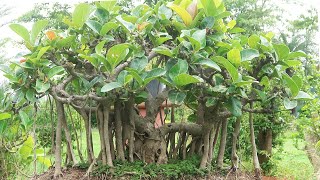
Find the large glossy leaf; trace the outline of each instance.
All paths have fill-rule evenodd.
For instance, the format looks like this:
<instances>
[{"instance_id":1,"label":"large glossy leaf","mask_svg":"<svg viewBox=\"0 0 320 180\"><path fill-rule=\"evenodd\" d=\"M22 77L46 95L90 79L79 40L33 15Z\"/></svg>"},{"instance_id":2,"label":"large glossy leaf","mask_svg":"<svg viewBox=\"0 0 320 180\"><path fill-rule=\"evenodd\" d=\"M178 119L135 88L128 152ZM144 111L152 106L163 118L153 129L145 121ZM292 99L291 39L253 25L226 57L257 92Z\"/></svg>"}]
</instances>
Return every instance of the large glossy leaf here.
<instances>
[{"instance_id":1,"label":"large glossy leaf","mask_svg":"<svg viewBox=\"0 0 320 180\"><path fill-rule=\"evenodd\" d=\"M276 52L277 56L279 60L284 60L288 57L290 50L285 44L274 44L273 46Z\"/></svg>"},{"instance_id":2,"label":"large glossy leaf","mask_svg":"<svg viewBox=\"0 0 320 180\"><path fill-rule=\"evenodd\" d=\"M219 56L215 56L214 58L213 56L213 60L218 63L223 65L226 69L230 75L233 81L234 82L238 81L239 77L238 71L237 68L234 67L228 60L223 57Z\"/></svg>"},{"instance_id":3,"label":"large glossy leaf","mask_svg":"<svg viewBox=\"0 0 320 180\"><path fill-rule=\"evenodd\" d=\"M258 35L254 34L252 35L248 38L248 45L252 48L258 49L259 43L260 41L260 37Z\"/></svg>"},{"instance_id":4,"label":"large glossy leaf","mask_svg":"<svg viewBox=\"0 0 320 180\"><path fill-rule=\"evenodd\" d=\"M20 115L21 122L25 128L27 128L29 124L30 126L31 122L31 121L28 115L22 110L19 111L19 117Z\"/></svg>"},{"instance_id":5,"label":"large glossy leaf","mask_svg":"<svg viewBox=\"0 0 320 180\"><path fill-rule=\"evenodd\" d=\"M112 83L108 83L104 85L101 89L101 92L107 92L117 88L123 87L121 86L123 85L118 82L110 82Z\"/></svg>"},{"instance_id":6,"label":"large glossy leaf","mask_svg":"<svg viewBox=\"0 0 320 180\"><path fill-rule=\"evenodd\" d=\"M171 57L173 57L173 52L168 48L163 46L159 46L155 48L153 48L153 51L159 54L165 55Z\"/></svg>"},{"instance_id":7,"label":"large glossy leaf","mask_svg":"<svg viewBox=\"0 0 320 180\"><path fill-rule=\"evenodd\" d=\"M109 49L107 53L107 61L111 64L113 68L117 66L121 61L123 61L129 52L129 45L127 44L117 44Z\"/></svg>"},{"instance_id":8,"label":"large glossy leaf","mask_svg":"<svg viewBox=\"0 0 320 180\"><path fill-rule=\"evenodd\" d=\"M47 51L50 47L51 46L45 46L47 47L42 47L39 51L38 56L37 54L37 59L40 59Z\"/></svg>"},{"instance_id":9,"label":"large glossy leaf","mask_svg":"<svg viewBox=\"0 0 320 180\"><path fill-rule=\"evenodd\" d=\"M112 11L115 6L117 2L116 0L103 0L105 1L101 1L100 4L101 6L110 12Z\"/></svg>"},{"instance_id":10,"label":"large glossy leaf","mask_svg":"<svg viewBox=\"0 0 320 180\"><path fill-rule=\"evenodd\" d=\"M50 79L54 76L64 71L64 68L60 66L56 66L52 68L51 68L47 75L48 79Z\"/></svg>"},{"instance_id":11,"label":"large glossy leaf","mask_svg":"<svg viewBox=\"0 0 320 180\"><path fill-rule=\"evenodd\" d=\"M177 13L181 18L186 26L189 26L190 25L192 21L192 17L186 10L179 6L175 4L169 3L167 6Z\"/></svg>"},{"instance_id":12,"label":"large glossy leaf","mask_svg":"<svg viewBox=\"0 0 320 180\"><path fill-rule=\"evenodd\" d=\"M100 35L102 36L109 32L110 30L115 29L119 26L117 23L111 22L107 22L109 23L104 24L101 29L100 31Z\"/></svg>"},{"instance_id":13,"label":"large glossy leaf","mask_svg":"<svg viewBox=\"0 0 320 180\"><path fill-rule=\"evenodd\" d=\"M50 87L50 83L47 82L47 83L42 82L41 80L37 79L36 83L36 87L35 88L38 93L42 93L47 91Z\"/></svg>"},{"instance_id":14,"label":"large glossy leaf","mask_svg":"<svg viewBox=\"0 0 320 180\"><path fill-rule=\"evenodd\" d=\"M289 88L291 92L293 97L297 96L298 92L299 92L299 88L298 87L294 80L288 75L287 75L285 72L282 76Z\"/></svg>"},{"instance_id":15,"label":"large glossy leaf","mask_svg":"<svg viewBox=\"0 0 320 180\"><path fill-rule=\"evenodd\" d=\"M232 114L233 115L237 117L241 116L242 114L242 106L241 101L233 97L232 97L228 100L227 107L228 109Z\"/></svg>"},{"instance_id":16,"label":"large glossy leaf","mask_svg":"<svg viewBox=\"0 0 320 180\"><path fill-rule=\"evenodd\" d=\"M31 102L36 102L37 100L35 97L36 94L34 90L32 89L28 89L26 93L26 99Z\"/></svg>"},{"instance_id":17,"label":"large glossy leaf","mask_svg":"<svg viewBox=\"0 0 320 180\"><path fill-rule=\"evenodd\" d=\"M9 27L16 33L21 37L23 38L26 43L32 44L30 39L30 35L27 29L23 26L19 24L11 24Z\"/></svg>"},{"instance_id":18,"label":"large glossy leaf","mask_svg":"<svg viewBox=\"0 0 320 180\"><path fill-rule=\"evenodd\" d=\"M188 64L186 60L179 59L177 63L170 69L169 74L169 76L173 81L174 77L175 77L180 74L185 73L187 73L188 69Z\"/></svg>"},{"instance_id":19,"label":"large glossy leaf","mask_svg":"<svg viewBox=\"0 0 320 180\"><path fill-rule=\"evenodd\" d=\"M296 51L298 52L293 52L289 53L288 57L286 58L289 59L294 59L300 57L307 57L307 56L304 52L300 51Z\"/></svg>"},{"instance_id":20,"label":"large glossy leaf","mask_svg":"<svg viewBox=\"0 0 320 180\"><path fill-rule=\"evenodd\" d=\"M292 79L296 84L299 90L300 88L301 90L302 84L303 86L303 81L302 80L299 76L295 75L291 77L293 78Z\"/></svg>"},{"instance_id":21,"label":"large glossy leaf","mask_svg":"<svg viewBox=\"0 0 320 180\"><path fill-rule=\"evenodd\" d=\"M0 113L0 121L3 120L11 118L11 114L7 113Z\"/></svg>"},{"instance_id":22,"label":"large glossy leaf","mask_svg":"<svg viewBox=\"0 0 320 180\"><path fill-rule=\"evenodd\" d=\"M201 4L203 5L205 13L208 16L216 16L217 14L217 7L215 3L214 4L214 0L201 0Z\"/></svg>"},{"instance_id":23,"label":"large glossy leaf","mask_svg":"<svg viewBox=\"0 0 320 180\"><path fill-rule=\"evenodd\" d=\"M202 60L196 63L196 64L200 64L205 66L208 67L209 67L218 71L221 72L221 69L213 60L209 59L204 59L206 60Z\"/></svg>"},{"instance_id":24,"label":"large glossy leaf","mask_svg":"<svg viewBox=\"0 0 320 180\"><path fill-rule=\"evenodd\" d=\"M145 85L149 83L151 81L157 78L158 77L165 75L166 71L164 69L160 68L155 68L148 72L146 72L146 77L144 79L144 83Z\"/></svg>"},{"instance_id":25,"label":"large glossy leaf","mask_svg":"<svg viewBox=\"0 0 320 180\"><path fill-rule=\"evenodd\" d=\"M175 85L180 86L188 85L189 84L196 83L200 82L199 78L196 76L192 76L188 74L182 73L184 74L180 74L174 77L173 81Z\"/></svg>"},{"instance_id":26,"label":"large glossy leaf","mask_svg":"<svg viewBox=\"0 0 320 180\"><path fill-rule=\"evenodd\" d=\"M169 20L171 18L172 14L172 10L165 6L166 5L161 5L158 10L158 15L160 19L165 19Z\"/></svg>"},{"instance_id":27,"label":"large glossy leaf","mask_svg":"<svg viewBox=\"0 0 320 180\"><path fill-rule=\"evenodd\" d=\"M308 100L315 99L308 94L308 93L301 91L300 90L295 98L294 96L294 99L301 100Z\"/></svg>"},{"instance_id":28,"label":"large glossy leaf","mask_svg":"<svg viewBox=\"0 0 320 180\"><path fill-rule=\"evenodd\" d=\"M148 59L147 57L143 55L143 56L140 57L136 57L131 61L130 66L131 68L135 69L139 72L141 72L146 67L148 63Z\"/></svg>"},{"instance_id":29,"label":"large glossy leaf","mask_svg":"<svg viewBox=\"0 0 320 180\"><path fill-rule=\"evenodd\" d=\"M34 144L34 143L33 139L31 135L29 135L27 139L22 145L19 150L20 156L23 158L21 159L26 159L31 155Z\"/></svg>"},{"instance_id":30,"label":"large glossy leaf","mask_svg":"<svg viewBox=\"0 0 320 180\"><path fill-rule=\"evenodd\" d=\"M87 22L86 20L86 25L96 33L99 34L102 28L102 25L97 21L92 20L88 20Z\"/></svg>"},{"instance_id":31,"label":"large glossy leaf","mask_svg":"<svg viewBox=\"0 0 320 180\"><path fill-rule=\"evenodd\" d=\"M95 52L100 55L101 55L102 50L106 42L106 40L104 40L100 42L99 43L95 48Z\"/></svg>"},{"instance_id":32,"label":"large glossy leaf","mask_svg":"<svg viewBox=\"0 0 320 180\"><path fill-rule=\"evenodd\" d=\"M240 65L241 61L241 57L240 50L238 49L234 49L230 50L227 54L227 59L233 64L237 67Z\"/></svg>"},{"instance_id":33,"label":"large glossy leaf","mask_svg":"<svg viewBox=\"0 0 320 180\"><path fill-rule=\"evenodd\" d=\"M73 25L77 28L81 28L87 20L88 19L91 12L92 11L90 5L86 3L81 3L76 6L74 11L72 15L72 19Z\"/></svg>"},{"instance_id":34,"label":"large glossy leaf","mask_svg":"<svg viewBox=\"0 0 320 180\"><path fill-rule=\"evenodd\" d=\"M176 90L171 90L168 95L168 97L169 101L173 104L179 105L183 103L184 99L186 98L186 94L182 92L174 91Z\"/></svg>"},{"instance_id":35,"label":"large glossy leaf","mask_svg":"<svg viewBox=\"0 0 320 180\"><path fill-rule=\"evenodd\" d=\"M241 61L249 61L257 57L259 57L259 51L254 49L245 49L241 51Z\"/></svg>"},{"instance_id":36,"label":"large glossy leaf","mask_svg":"<svg viewBox=\"0 0 320 180\"><path fill-rule=\"evenodd\" d=\"M292 109L296 107L298 103L297 102L296 100L291 101L289 98L285 98L283 102L284 104L285 109Z\"/></svg>"},{"instance_id":37,"label":"large glossy leaf","mask_svg":"<svg viewBox=\"0 0 320 180\"><path fill-rule=\"evenodd\" d=\"M210 29L214 26L215 20L216 19L212 16L207 16L209 17L205 17L201 22L201 28L206 29L206 28Z\"/></svg>"},{"instance_id":38,"label":"large glossy leaf","mask_svg":"<svg viewBox=\"0 0 320 180\"><path fill-rule=\"evenodd\" d=\"M39 34L48 24L48 20L40 20L36 22L35 22L32 28L31 33L31 39L30 39L32 44L35 44L36 40L36 39Z\"/></svg>"},{"instance_id":39,"label":"large glossy leaf","mask_svg":"<svg viewBox=\"0 0 320 180\"><path fill-rule=\"evenodd\" d=\"M134 24L130 23L132 22L125 21L120 15L116 17L116 19L128 32L132 32L135 28Z\"/></svg>"}]
</instances>

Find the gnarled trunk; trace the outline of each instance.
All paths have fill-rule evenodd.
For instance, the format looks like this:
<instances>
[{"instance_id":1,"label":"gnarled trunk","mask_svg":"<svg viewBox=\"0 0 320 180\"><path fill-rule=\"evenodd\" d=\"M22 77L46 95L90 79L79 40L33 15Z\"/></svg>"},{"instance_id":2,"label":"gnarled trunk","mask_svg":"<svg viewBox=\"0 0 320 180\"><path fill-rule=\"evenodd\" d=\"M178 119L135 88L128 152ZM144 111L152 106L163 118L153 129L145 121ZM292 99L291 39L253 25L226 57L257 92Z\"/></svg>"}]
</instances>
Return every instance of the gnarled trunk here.
<instances>
[{"instance_id":1,"label":"gnarled trunk","mask_svg":"<svg viewBox=\"0 0 320 180\"><path fill-rule=\"evenodd\" d=\"M261 179L261 170L259 161L257 153L257 149L256 147L254 131L253 122L253 115L250 111L249 115L249 119L250 133L250 139L252 146L253 165L254 165L255 176L257 179ZM251 101L250 106L251 110L253 108L253 104Z\"/></svg>"},{"instance_id":2,"label":"gnarled trunk","mask_svg":"<svg viewBox=\"0 0 320 180\"><path fill-rule=\"evenodd\" d=\"M240 131L241 119L242 118L238 117L234 125L234 129L232 143L232 152L231 157L232 167L233 171L236 171L238 167L238 163L239 159L237 153L237 145L239 133Z\"/></svg>"},{"instance_id":3,"label":"gnarled trunk","mask_svg":"<svg viewBox=\"0 0 320 180\"><path fill-rule=\"evenodd\" d=\"M54 178L56 178L62 175L61 166L61 159L62 159L61 155L61 151L62 135L62 122L65 117L63 109L63 104L60 102L56 100L56 105L58 118L57 119L56 134L56 138L55 159L55 167Z\"/></svg>"},{"instance_id":4,"label":"gnarled trunk","mask_svg":"<svg viewBox=\"0 0 320 180\"><path fill-rule=\"evenodd\" d=\"M227 127L228 119L223 119L222 122L221 134L220 138L220 142L219 151L217 159L217 166L218 168L222 168L223 166L223 162L225 150L226 145L227 131Z\"/></svg>"}]
</instances>

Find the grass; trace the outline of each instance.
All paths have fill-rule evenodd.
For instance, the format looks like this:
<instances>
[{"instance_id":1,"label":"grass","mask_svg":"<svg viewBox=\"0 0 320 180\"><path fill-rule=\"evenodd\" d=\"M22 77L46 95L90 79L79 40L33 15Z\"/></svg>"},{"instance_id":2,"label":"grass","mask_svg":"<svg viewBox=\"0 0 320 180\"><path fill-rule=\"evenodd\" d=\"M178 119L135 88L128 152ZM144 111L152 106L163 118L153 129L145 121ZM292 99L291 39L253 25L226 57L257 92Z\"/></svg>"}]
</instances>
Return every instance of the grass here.
<instances>
[{"instance_id":1,"label":"grass","mask_svg":"<svg viewBox=\"0 0 320 180\"><path fill-rule=\"evenodd\" d=\"M283 147L277 147L273 149L273 155L270 162L274 165L270 171L267 175L269 176L273 176L285 179L307 180L311 180L315 179L312 165L309 160L305 151L304 152L305 142L303 139L297 139L293 138L293 132L286 132L283 138ZM99 133L96 128L92 129L93 143L94 153L97 158L100 149ZM81 150L85 159L87 155L85 145L86 147L86 142L85 133L83 132L80 142L81 144ZM37 173L40 174L48 169L42 163L38 163L37 169ZM241 162L246 168L243 167L243 170L249 171L253 169L251 160L250 162ZM33 166L32 165L23 170L25 172L29 172L26 174L32 174L33 170ZM54 158L54 154L47 157L53 162ZM65 154L66 150L66 146L64 144L62 154ZM75 150L76 156L80 162L77 150ZM22 176L16 179L25 179ZM74 146L77 144L74 142ZM119 172L121 171L119 168Z\"/></svg>"},{"instance_id":2,"label":"grass","mask_svg":"<svg viewBox=\"0 0 320 180\"><path fill-rule=\"evenodd\" d=\"M292 132L287 132L284 136L283 142L282 151L281 151L280 147L276 147L273 152L274 154L271 159L272 162L275 166L271 170L270 175L282 178L301 180L310 180L315 179L313 167L309 160L307 155L304 149L306 142L302 139L296 139L292 138Z\"/></svg>"}]
</instances>

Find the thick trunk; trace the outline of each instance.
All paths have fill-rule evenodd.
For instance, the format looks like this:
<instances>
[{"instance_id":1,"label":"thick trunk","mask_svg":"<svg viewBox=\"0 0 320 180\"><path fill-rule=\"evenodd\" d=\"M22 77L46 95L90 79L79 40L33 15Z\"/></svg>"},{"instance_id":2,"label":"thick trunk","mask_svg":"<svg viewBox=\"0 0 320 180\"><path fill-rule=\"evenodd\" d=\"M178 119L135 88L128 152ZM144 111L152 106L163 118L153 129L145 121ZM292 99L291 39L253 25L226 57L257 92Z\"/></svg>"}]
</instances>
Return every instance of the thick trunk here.
<instances>
[{"instance_id":1,"label":"thick trunk","mask_svg":"<svg viewBox=\"0 0 320 180\"><path fill-rule=\"evenodd\" d=\"M62 126L65 133L67 144L67 146L68 156L73 163L73 165L77 164L78 163L76 159L74 151L73 152L72 141L71 136L67 125L67 121L66 120L64 107L62 108L63 112Z\"/></svg>"},{"instance_id":2,"label":"thick trunk","mask_svg":"<svg viewBox=\"0 0 320 180\"><path fill-rule=\"evenodd\" d=\"M110 142L109 137L109 125L108 127L109 121L110 110L110 106L111 105L107 104L104 106L103 115L104 119L103 126L103 130L105 146L107 159L107 165L110 165L108 166L113 167L112 157L111 150Z\"/></svg>"},{"instance_id":3,"label":"thick trunk","mask_svg":"<svg viewBox=\"0 0 320 180\"><path fill-rule=\"evenodd\" d=\"M253 115L250 111L249 115L249 119L250 133L250 138L252 146L253 166L254 164L255 177L258 179L262 178L261 177L261 170L259 161L257 153L257 149L256 147L254 131L253 122ZM253 104L251 101L250 106L251 110L253 108Z\"/></svg>"},{"instance_id":4,"label":"thick trunk","mask_svg":"<svg viewBox=\"0 0 320 180\"><path fill-rule=\"evenodd\" d=\"M128 112L129 116L130 128L129 145L129 161L132 162L134 161L133 155L135 150L134 147L134 137L135 127L135 123L134 106L134 97L132 96L130 96L127 102L127 106L129 111Z\"/></svg>"},{"instance_id":5,"label":"thick trunk","mask_svg":"<svg viewBox=\"0 0 320 180\"><path fill-rule=\"evenodd\" d=\"M94 157L92 142L91 124L89 122L91 119L84 109L81 109L75 108L77 112L81 115L84 120L85 125L86 137L87 156L88 163L91 164L92 164Z\"/></svg>"},{"instance_id":6,"label":"thick trunk","mask_svg":"<svg viewBox=\"0 0 320 180\"><path fill-rule=\"evenodd\" d=\"M204 130L205 132L203 136L203 138L204 148L203 153L200 165L201 170L202 169L206 167L207 167L209 154L210 144L208 143L210 143L209 139L210 137L210 133L213 128L211 124L210 126L209 124L205 127L208 127Z\"/></svg>"},{"instance_id":7,"label":"thick trunk","mask_svg":"<svg viewBox=\"0 0 320 180\"><path fill-rule=\"evenodd\" d=\"M75 128L74 120L72 116L71 109L70 111L70 106L68 106L68 110L71 122L72 127L74 130L76 141L77 147L77 151L81 162L82 162L84 161L81 150L80 145L79 139L82 139L80 138L79 138L76 127Z\"/></svg>"},{"instance_id":8,"label":"thick trunk","mask_svg":"<svg viewBox=\"0 0 320 180\"><path fill-rule=\"evenodd\" d=\"M223 119L222 122L221 135L220 140L220 144L219 151L217 159L217 166L218 168L222 168L223 166L223 162L225 150L226 145L227 131L227 125L228 119Z\"/></svg>"},{"instance_id":9,"label":"thick trunk","mask_svg":"<svg viewBox=\"0 0 320 180\"><path fill-rule=\"evenodd\" d=\"M104 123L103 112L101 108L99 108L97 112L97 117L98 117L97 119L99 132L100 142L100 148L102 164L105 165L107 165L107 158L104 137L104 133L103 129L104 127Z\"/></svg>"},{"instance_id":10,"label":"thick trunk","mask_svg":"<svg viewBox=\"0 0 320 180\"><path fill-rule=\"evenodd\" d=\"M259 153L258 156L259 162L260 164L267 163L269 160L271 156L272 152L272 140L273 138L272 129L269 128L265 130L260 130L259 134L258 132L258 137L259 143L257 144L260 151L262 151L262 153Z\"/></svg>"},{"instance_id":11,"label":"thick trunk","mask_svg":"<svg viewBox=\"0 0 320 180\"><path fill-rule=\"evenodd\" d=\"M115 110L115 135L116 141L117 159L118 159L122 161L125 161L124 149L123 144L122 130L121 113L121 102L118 98L115 102L114 108Z\"/></svg>"},{"instance_id":12,"label":"thick trunk","mask_svg":"<svg viewBox=\"0 0 320 180\"><path fill-rule=\"evenodd\" d=\"M240 131L241 119L242 118L238 117L234 125L234 129L232 143L232 155L231 153L232 168L235 172L236 171L238 167L238 163L239 159L237 153L237 146L238 138Z\"/></svg>"},{"instance_id":13,"label":"thick trunk","mask_svg":"<svg viewBox=\"0 0 320 180\"><path fill-rule=\"evenodd\" d=\"M54 178L57 178L62 175L61 166L61 150L62 136L61 138L62 131L61 133L62 126L62 122L64 117L63 104L60 102L56 100L56 104L58 119L57 117L56 135L56 140L55 159L55 167Z\"/></svg>"},{"instance_id":14,"label":"thick trunk","mask_svg":"<svg viewBox=\"0 0 320 180\"><path fill-rule=\"evenodd\" d=\"M175 147L175 132L171 132L173 133L169 133L169 138L170 146L169 153L168 157L172 157L173 151ZM171 110L171 123L175 123L174 107L172 107Z\"/></svg>"},{"instance_id":15,"label":"thick trunk","mask_svg":"<svg viewBox=\"0 0 320 180\"><path fill-rule=\"evenodd\" d=\"M209 155L208 159L209 157L209 164L213 163L212 162L213 157L213 153L215 146L217 142L218 137L221 124L221 121L218 121L216 124L215 129L212 129L212 131L210 139Z\"/></svg>"}]
</instances>

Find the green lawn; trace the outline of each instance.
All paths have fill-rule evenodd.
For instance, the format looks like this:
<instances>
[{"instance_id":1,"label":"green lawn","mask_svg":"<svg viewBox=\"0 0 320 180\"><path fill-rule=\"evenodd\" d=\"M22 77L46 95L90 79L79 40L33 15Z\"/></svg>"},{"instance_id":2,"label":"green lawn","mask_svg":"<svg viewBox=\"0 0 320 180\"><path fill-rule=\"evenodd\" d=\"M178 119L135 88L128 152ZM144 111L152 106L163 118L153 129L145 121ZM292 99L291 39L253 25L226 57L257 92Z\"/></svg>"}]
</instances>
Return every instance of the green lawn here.
<instances>
[{"instance_id":1,"label":"green lawn","mask_svg":"<svg viewBox=\"0 0 320 180\"><path fill-rule=\"evenodd\" d=\"M270 174L271 174L278 177L291 179L302 180L310 180L315 179L314 177L314 173L312 164L310 162L304 149L305 147L305 141L302 139L298 139L297 144L295 139L291 138L291 133L286 133L285 135L283 147L283 151L279 151L279 148L275 148L273 152L274 154L272 158L273 163L277 166L272 170Z\"/></svg>"}]
</instances>

